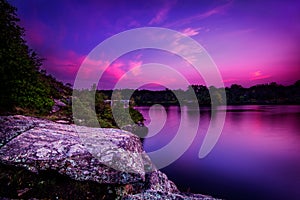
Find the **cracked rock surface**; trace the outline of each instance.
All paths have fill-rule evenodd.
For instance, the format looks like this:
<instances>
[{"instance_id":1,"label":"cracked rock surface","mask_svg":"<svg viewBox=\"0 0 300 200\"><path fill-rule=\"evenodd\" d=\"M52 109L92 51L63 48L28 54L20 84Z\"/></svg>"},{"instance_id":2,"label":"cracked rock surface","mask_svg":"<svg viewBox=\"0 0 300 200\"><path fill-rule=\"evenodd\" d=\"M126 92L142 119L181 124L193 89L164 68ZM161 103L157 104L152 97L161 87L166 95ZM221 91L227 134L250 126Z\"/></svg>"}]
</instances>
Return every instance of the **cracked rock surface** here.
<instances>
[{"instance_id":1,"label":"cracked rock surface","mask_svg":"<svg viewBox=\"0 0 300 200\"><path fill-rule=\"evenodd\" d=\"M42 171L52 170L78 181L91 181L103 184L114 184L126 186L121 196L125 199L214 199L208 196L192 194L184 194L179 191L174 183L168 179L166 175L155 168L146 154L143 150L141 142L137 136L129 132L117 129L99 128L92 128L73 125L61 124L43 119L18 115L13 116L0 116L0 163L11 166L23 167L34 173L38 173Z\"/></svg>"}]
</instances>

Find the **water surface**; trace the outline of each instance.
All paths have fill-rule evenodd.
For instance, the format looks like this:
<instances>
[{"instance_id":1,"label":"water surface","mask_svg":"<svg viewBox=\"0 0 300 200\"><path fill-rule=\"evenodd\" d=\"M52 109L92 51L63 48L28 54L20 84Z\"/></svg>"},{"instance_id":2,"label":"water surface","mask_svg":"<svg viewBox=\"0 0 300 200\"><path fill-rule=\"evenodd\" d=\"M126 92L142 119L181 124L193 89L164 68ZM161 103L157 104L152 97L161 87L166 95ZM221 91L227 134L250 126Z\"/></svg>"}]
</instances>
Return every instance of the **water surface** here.
<instances>
[{"instance_id":1,"label":"water surface","mask_svg":"<svg viewBox=\"0 0 300 200\"><path fill-rule=\"evenodd\" d=\"M209 108L200 108L201 112L198 131L196 136L192 144L188 149L180 158L170 165L162 169L176 184L181 190L211 195L215 197L230 199L300 199L300 106L259 106L255 105L251 106L228 106L224 127L221 135L217 143L211 152L203 159L198 159L198 154L209 124L211 120L218 122L218 114L212 119ZM147 152L152 152L161 148L170 142L177 132L180 122L184 127L188 138L190 133L189 131L191 122L195 119L199 111L186 106L181 108L172 105L165 110L161 107L157 107L151 110L152 119L161 122L167 121L162 129L151 137L145 139L144 147ZM143 114L146 119L146 124L150 124L149 111L149 107L138 107L137 109ZM225 112L221 110L217 112Z\"/></svg>"}]
</instances>

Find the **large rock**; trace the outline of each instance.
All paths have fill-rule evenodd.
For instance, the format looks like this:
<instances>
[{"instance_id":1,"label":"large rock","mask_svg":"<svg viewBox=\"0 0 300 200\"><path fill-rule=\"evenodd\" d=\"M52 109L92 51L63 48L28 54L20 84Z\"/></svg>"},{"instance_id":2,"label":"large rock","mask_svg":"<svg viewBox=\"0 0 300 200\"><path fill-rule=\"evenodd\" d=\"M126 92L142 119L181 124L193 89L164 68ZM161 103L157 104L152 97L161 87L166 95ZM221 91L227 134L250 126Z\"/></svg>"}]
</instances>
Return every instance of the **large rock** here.
<instances>
[{"instance_id":1,"label":"large rock","mask_svg":"<svg viewBox=\"0 0 300 200\"><path fill-rule=\"evenodd\" d=\"M170 193L153 190L147 190L141 193L130 195L128 195L122 199L127 200L162 200L160 199L167 200L213 200L214 198L204 195L198 194L194 194L176 193Z\"/></svg>"},{"instance_id":2,"label":"large rock","mask_svg":"<svg viewBox=\"0 0 300 200\"><path fill-rule=\"evenodd\" d=\"M28 130L31 129L37 125L39 123L37 123L35 118L31 118L23 116L11 116L7 117L0 117L0 148L15 137Z\"/></svg>"},{"instance_id":3,"label":"large rock","mask_svg":"<svg viewBox=\"0 0 300 200\"><path fill-rule=\"evenodd\" d=\"M117 129L90 128L81 126L61 124L47 120L17 115L15 116L0 116L0 163L10 166L24 167L32 172L37 173L44 171L51 170L79 181L90 181L102 184L123 185L123 189L118 192L118 195L128 199L214 199L209 197L201 195L184 194L180 192L172 181L168 180L167 176L155 168L149 158L143 150L141 142L137 136L129 132Z\"/></svg>"},{"instance_id":4,"label":"large rock","mask_svg":"<svg viewBox=\"0 0 300 200\"><path fill-rule=\"evenodd\" d=\"M108 159L107 162L111 161L115 161L115 156L118 155L115 149L110 149L110 147L118 146L121 149L135 153L142 153L142 147L137 137L128 132L116 129L108 129L80 127L73 125L60 124L45 120L30 117L18 116L10 116L6 117L1 117L0 133L2 144L6 144L0 150L0 161L5 164L25 167L31 171L36 172L49 169L55 170L76 180L88 180L95 181L99 183L118 184L124 184L144 180L143 160L130 160L132 157L127 157L125 162L122 163L124 167L129 169L133 168L135 173L127 173L124 169L123 171L115 170L101 162L101 160L94 157L81 142L81 138L89 138L88 134L98 132L98 141L103 141L98 147L107 151L103 153L103 158ZM77 129L86 129L85 132L81 131L78 133ZM78 134L83 134L86 133L86 136L79 137Z\"/></svg>"}]
</instances>

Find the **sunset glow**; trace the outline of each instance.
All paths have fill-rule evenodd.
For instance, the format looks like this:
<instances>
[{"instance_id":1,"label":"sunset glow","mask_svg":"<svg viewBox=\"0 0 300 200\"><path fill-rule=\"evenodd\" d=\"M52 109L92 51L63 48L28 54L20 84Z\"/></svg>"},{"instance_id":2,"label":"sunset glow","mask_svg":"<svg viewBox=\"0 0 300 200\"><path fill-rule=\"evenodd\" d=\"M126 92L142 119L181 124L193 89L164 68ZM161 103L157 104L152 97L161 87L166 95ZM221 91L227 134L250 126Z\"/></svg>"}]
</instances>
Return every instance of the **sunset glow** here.
<instances>
[{"instance_id":1,"label":"sunset glow","mask_svg":"<svg viewBox=\"0 0 300 200\"><path fill-rule=\"evenodd\" d=\"M220 70L225 85L238 84L247 87L257 84L275 82L285 85L293 84L299 79L300 71L300 27L299 23L300 15L300 3L296 1L173 1L132 1L128 2L122 1L47 1L33 0L29 1L11 0L12 4L18 8L17 12L26 31L26 39L30 47L36 51L45 60L43 66L48 72L64 82L73 83L80 65L85 58L93 48L106 39L120 32L135 28L151 26L169 28L180 32L192 38L204 46ZM166 64L183 73L191 80L191 84L204 84L203 80L194 73L192 67L184 61L169 53L145 49L140 51L128 53L115 61L105 73L103 79L105 84L103 88L110 88L129 70L135 68L135 73L139 74L139 66L151 62ZM92 76L88 71L86 76Z\"/></svg>"}]
</instances>

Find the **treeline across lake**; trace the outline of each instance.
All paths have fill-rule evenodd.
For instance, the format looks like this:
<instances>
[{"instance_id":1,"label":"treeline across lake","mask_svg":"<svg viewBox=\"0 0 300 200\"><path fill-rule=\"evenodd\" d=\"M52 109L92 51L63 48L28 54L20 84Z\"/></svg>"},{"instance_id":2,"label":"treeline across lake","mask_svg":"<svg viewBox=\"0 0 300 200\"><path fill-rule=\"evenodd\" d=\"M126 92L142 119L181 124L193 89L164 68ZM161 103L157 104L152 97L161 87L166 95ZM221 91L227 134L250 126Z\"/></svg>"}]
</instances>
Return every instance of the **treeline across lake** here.
<instances>
[{"instance_id":1,"label":"treeline across lake","mask_svg":"<svg viewBox=\"0 0 300 200\"><path fill-rule=\"evenodd\" d=\"M295 84L287 86L280 85L274 82L269 84L261 84L246 88L245 88L240 85L235 84L225 88L226 97L221 92L224 88L218 88L211 86L208 88L202 85L191 85L185 90L177 89L179 90L171 90L167 89L158 91L146 90L139 90L125 89L115 90L114 93L118 93L123 100L130 100L131 103L137 106L141 106L157 104L168 105L179 105L179 101L185 104L193 103L191 99L198 101L199 105L210 105L213 103L223 105L225 102L229 105L265 104L300 104L300 79ZM105 99L110 100L112 95L113 90L98 90L96 93L104 95Z\"/></svg>"}]
</instances>

